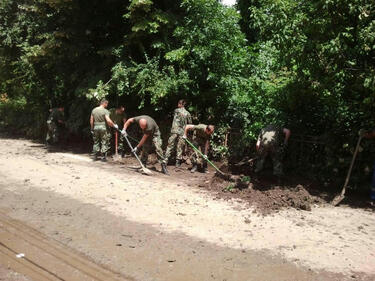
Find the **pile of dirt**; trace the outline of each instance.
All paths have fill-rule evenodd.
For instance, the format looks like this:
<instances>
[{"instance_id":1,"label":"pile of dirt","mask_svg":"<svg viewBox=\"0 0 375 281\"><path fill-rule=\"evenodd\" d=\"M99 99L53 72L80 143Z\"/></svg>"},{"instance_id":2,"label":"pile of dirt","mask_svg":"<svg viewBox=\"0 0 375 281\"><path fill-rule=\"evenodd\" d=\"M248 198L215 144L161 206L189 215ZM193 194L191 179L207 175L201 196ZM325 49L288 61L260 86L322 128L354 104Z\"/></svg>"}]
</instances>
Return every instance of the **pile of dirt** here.
<instances>
[{"instance_id":1,"label":"pile of dirt","mask_svg":"<svg viewBox=\"0 0 375 281\"><path fill-rule=\"evenodd\" d=\"M239 198L247 202L252 206L256 207L257 211L266 214L278 211L284 208L292 208L309 211L314 204L322 204L326 201L318 197L311 195L305 187L301 185L291 186L286 186L272 185L267 189L257 189L253 183L244 181L237 177L233 177L231 181L228 181L219 176L214 176L211 181L208 187L211 190L216 191L219 197L228 199L233 198Z\"/></svg>"}]
</instances>

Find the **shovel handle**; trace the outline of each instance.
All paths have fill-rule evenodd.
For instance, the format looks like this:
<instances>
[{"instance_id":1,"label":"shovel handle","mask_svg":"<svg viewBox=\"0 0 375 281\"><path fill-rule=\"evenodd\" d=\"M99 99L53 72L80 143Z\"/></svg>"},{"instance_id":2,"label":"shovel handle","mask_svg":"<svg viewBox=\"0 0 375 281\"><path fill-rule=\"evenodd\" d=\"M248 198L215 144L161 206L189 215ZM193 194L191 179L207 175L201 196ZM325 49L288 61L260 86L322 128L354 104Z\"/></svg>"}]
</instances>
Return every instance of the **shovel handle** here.
<instances>
[{"instance_id":1,"label":"shovel handle","mask_svg":"<svg viewBox=\"0 0 375 281\"><path fill-rule=\"evenodd\" d=\"M133 154L140 164L143 170L144 168L145 170L145 167L142 162L139 158L136 152L133 152L133 148L127 136L125 134L124 137L129 147L133 153Z\"/></svg>"},{"instance_id":2,"label":"shovel handle","mask_svg":"<svg viewBox=\"0 0 375 281\"><path fill-rule=\"evenodd\" d=\"M116 129L115 134L115 154L118 155L118 132Z\"/></svg>"},{"instance_id":3,"label":"shovel handle","mask_svg":"<svg viewBox=\"0 0 375 281\"><path fill-rule=\"evenodd\" d=\"M341 196L344 196L347 185L348 185L354 163L356 159L356 157L358 153L360 145L362 138L362 136L361 135L358 139L357 143L352 159L347 175L345 181L343 188L341 192Z\"/></svg>"},{"instance_id":4,"label":"shovel handle","mask_svg":"<svg viewBox=\"0 0 375 281\"><path fill-rule=\"evenodd\" d=\"M133 147L130 142L127 136L125 135L123 135L128 145L136 159L137 159L143 170L146 170L147 169L143 164L141 160L139 159L138 155L134 152L133 151ZM119 129L115 129L116 131L117 132L122 134L122 133Z\"/></svg>"},{"instance_id":5,"label":"shovel handle","mask_svg":"<svg viewBox=\"0 0 375 281\"><path fill-rule=\"evenodd\" d=\"M185 137L185 141L197 152L204 158L205 157L203 153L196 147L186 138ZM206 159L209 164L216 169L216 171L223 175L225 175L222 171L215 166L209 159Z\"/></svg>"}]
</instances>

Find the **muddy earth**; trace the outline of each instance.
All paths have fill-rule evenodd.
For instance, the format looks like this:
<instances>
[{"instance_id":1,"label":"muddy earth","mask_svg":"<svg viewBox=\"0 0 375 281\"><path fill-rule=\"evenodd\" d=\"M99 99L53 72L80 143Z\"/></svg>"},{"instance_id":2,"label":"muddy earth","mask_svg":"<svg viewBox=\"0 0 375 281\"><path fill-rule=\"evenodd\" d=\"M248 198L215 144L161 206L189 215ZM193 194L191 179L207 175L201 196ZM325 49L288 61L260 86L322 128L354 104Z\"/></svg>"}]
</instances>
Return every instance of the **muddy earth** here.
<instances>
[{"instance_id":1,"label":"muddy earth","mask_svg":"<svg viewBox=\"0 0 375 281\"><path fill-rule=\"evenodd\" d=\"M238 198L249 204L249 206L255 207L257 211L263 214L271 214L286 208L293 208L301 210L311 211L312 207L329 203L321 197L312 195L303 185L299 184L295 186L291 185L278 185L276 179L275 184L270 183L266 189L265 188L251 182L251 178L248 176L231 176L231 180L224 179L217 172L212 178L208 187L208 189L216 192L219 197L230 199L233 198ZM260 182L258 180L254 182Z\"/></svg>"},{"instance_id":2,"label":"muddy earth","mask_svg":"<svg viewBox=\"0 0 375 281\"><path fill-rule=\"evenodd\" d=\"M47 149L42 145L26 140L8 138L4 136L0 139L0 212L21 222L70 249L80 253L94 262L133 280L291 280L375 280L375 215L373 209L354 208L343 205L335 208L326 203L321 197L313 195L305 184L267 186L260 188L255 180L241 177L241 180L227 181L214 176L214 171L210 169L210 174L191 174L184 165L180 170L169 167L171 176L161 175L159 164L150 165L154 176L144 176L136 171L134 159L129 157L119 161L93 162L88 154L66 149ZM7 277L15 274L4 261L0 260L0 280L28 280L29 276ZM19 249L27 255L28 249Z\"/></svg>"}]
</instances>

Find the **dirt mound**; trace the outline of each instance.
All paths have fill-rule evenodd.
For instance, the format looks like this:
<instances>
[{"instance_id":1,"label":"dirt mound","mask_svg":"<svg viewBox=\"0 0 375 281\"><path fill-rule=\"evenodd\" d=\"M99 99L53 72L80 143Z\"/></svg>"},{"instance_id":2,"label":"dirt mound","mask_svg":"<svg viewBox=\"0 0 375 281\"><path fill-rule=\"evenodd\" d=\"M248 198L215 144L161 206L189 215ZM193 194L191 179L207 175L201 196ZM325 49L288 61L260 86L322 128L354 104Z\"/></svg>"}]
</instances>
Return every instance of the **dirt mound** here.
<instances>
[{"instance_id":1,"label":"dirt mound","mask_svg":"<svg viewBox=\"0 0 375 281\"><path fill-rule=\"evenodd\" d=\"M257 190L250 190L250 193L246 197L249 201L252 200L256 205L259 208L266 211L273 211L278 210L282 208L289 207L310 211L313 204L322 203L319 198L310 195L308 191L301 185L297 185L296 187L292 188L289 187L285 188L280 187L276 187L270 190L264 192Z\"/></svg>"},{"instance_id":2,"label":"dirt mound","mask_svg":"<svg viewBox=\"0 0 375 281\"><path fill-rule=\"evenodd\" d=\"M232 177L232 181L228 181L218 176L214 176L209 185L209 189L217 191L219 197L224 198L239 198L249 203L250 205L255 206L258 211L264 214L268 214L289 207L309 211L311 210L311 206L315 204L320 204L324 203L324 200L318 197L311 195L305 187L301 185L291 186L280 186L276 185L274 186L270 185L269 189L258 189L246 176L244 181L242 177Z\"/></svg>"}]
</instances>

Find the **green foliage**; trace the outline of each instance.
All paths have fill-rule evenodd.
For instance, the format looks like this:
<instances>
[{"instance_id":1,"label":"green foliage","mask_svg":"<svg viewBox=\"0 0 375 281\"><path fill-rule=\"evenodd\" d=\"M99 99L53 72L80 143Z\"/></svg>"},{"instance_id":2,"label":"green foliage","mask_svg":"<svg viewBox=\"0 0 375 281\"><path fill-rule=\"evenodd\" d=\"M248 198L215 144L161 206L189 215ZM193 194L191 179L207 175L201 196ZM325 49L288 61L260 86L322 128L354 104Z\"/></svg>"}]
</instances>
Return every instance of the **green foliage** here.
<instances>
[{"instance_id":1,"label":"green foliage","mask_svg":"<svg viewBox=\"0 0 375 281\"><path fill-rule=\"evenodd\" d=\"M251 182L251 178L248 176L244 176L241 178L241 182L246 183L250 183Z\"/></svg>"},{"instance_id":2,"label":"green foliage","mask_svg":"<svg viewBox=\"0 0 375 281\"><path fill-rule=\"evenodd\" d=\"M222 191L225 192L230 192L234 190L235 188L236 187L232 184L230 184L224 188L223 189Z\"/></svg>"},{"instance_id":3,"label":"green foliage","mask_svg":"<svg viewBox=\"0 0 375 281\"><path fill-rule=\"evenodd\" d=\"M202 119L212 119L217 120L217 115L225 110L228 105L229 98L232 94L232 85L237 84L238 79L246 72L249 57L246 51L245 38L239 27L238 23L239 17L234 9L224 7L216 1L194 0L184 0L182 6L186 12L181 25L176 28L174 32L174 36L179 42L178 48L172 50L166 54L165 58L175 65L176 70L187 72L192 83L189 86L189 100L198 105L199 117Z\"/></svg>"},{"instance_id":4,"label":"green foliage","mask_svg":"<svg viewBox=\"0 0 375 281\"><path fill-rule=\"evenodd\" d=\"M212 155L215 159L219 159L228 157L229 155L229 150L227 146L225 145L225 141L226 135L228 131L227 128L223 127L220 127L216 128L211 138L212 140L211 149Z\"/></svg>"},{"instance_id":5,"label":"green foliage","mask_svg":"<svg viewBox=\"0 0 375 281\"><path fill-rule=\"evenodd\" d=\"M294 1L261 1L261 7L251 9L262 36L278 50L278 60L280 64L280 69L285 68L292 78L282 90L286 93L286 99L279 105L288 112L289 118L300 119L298 127L304 124L307 130L319 133L325 127L338 133L346 134L353 130L353 126L357 128L370 125L369 121L374 117L372 113L374 104L372 98L375 89L373 81L374 65L374 47L372 33L368 30L375 24L373 12L375 4L371 1L320 1L299 3Z\"/></svg>"},{"instance_id":6,"label":"green foliage","mask_svg":"<svg viewBox=\"0 0 375 281\"><path fill-rule=\"evenodd\" d=\"M258 27L255 26L254 18L252 16L252 9L254 8L258 8L260 4L260 0L237 0L236 2L236 6L238 10L242 16L239 22L241 29L244 33L245 34L248 41L248 42L252 44L257 42L259 39L259 31Z\"/></svg>"},{"instance_id":7,"label":"green foliage","mask_svg":"<svg viewBox=\"0 0 375 281\"><path fill-rule=\"evenodd\" d=\"M181 90L187 89L186 85L190 82L186 72L182 71L177 74L175 70L172 66L164 66L162 70L160 70L161 64L159 59L154 58L146 63L134 64L130 66L126 66L123 62L116 64L112 70L113 75L112 78L117 92L120 96L124 95L128 97L131 95L136 96L139 102L137 109L141 109L151 105L155 111L163 109L160 106L162 100L172 97Z\"/></svg>"},{"instance_id":8,"label":"green foliage","mask_svg":"<svg viewBox=\"0 0 375 281\"><path fill-rule=\"evenodd\" d=\"M34 106L28 106L24 97L9 99L6 94L2 94L0 98L0 127L7 130L9 132L16 133L20 133L30 137L36 138L44 136L44 130L45 119L47 117L42 114L35 114L40 111Z\"/></svg>"},{"instance_id":9,"label":"green foliage","mask_svg":"<svg viewBox=\"0 0 375 281\"><path fill-rule=\"evenodd\" d=\"M273 1L265 0L260 2L260 6L250 9L254 24L259 29L262 40L277 50L274 57L277 61L277 68L272 71L287 83L277 86L276 91L278 96L273 107L285 116L285 120L295 133L324 136L327 142L326 151L326 158L322 157L322 171L327 165L331 168L337 167L340 159L351 156L350 151L341 144L346 143L351 143L350 148L355 142L356 134L361 127L374 127L374 100L375 88L373 83L375 67L375 60L374 30L375 18L374 13L375 5L373 1L348 1L328 0L297 2L289 0L281 1ZM348 161L344 161L343 167L347 166Z\"/></svg>"},{"instance_id":10,"label":"green foliage","mask_svg":"<svg viewBox=\"0 0 375 281\"><path fill-rule=\"evenodd\" d=\"M42 135L48 109L59 104L65 105L69 129L74 135L88 132L88 114L102 97L108 98L111 105L125 104L129 114L148 113L162 123L166 123L178 100L184 98L188 100L195 122L216 124L213 148L213 157L230 156L239 158L253 152L254 142L260 129L269 122L291 127L293 135L298 134L321 136L327 143L319 165L323 171L344 170L359 128L374 127L375 80L375 2L368 0L327 0L305 1L283 0L238 0L235 8L225 7L215 0L181 0L177 1L155 0L100 0L84 1L62 0L2 0L0 4L0 94L3 98L0 107L2 126L22 129L32 135ZM234 137L230 138L230 148L225 147L223 138L229 127Z\"/></svg>"}]
</instances>

